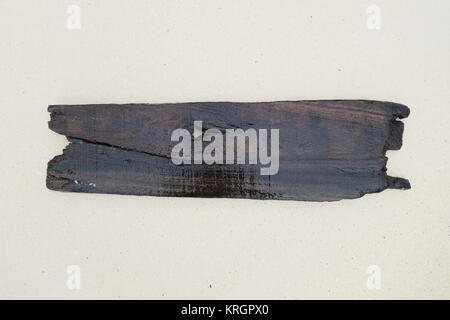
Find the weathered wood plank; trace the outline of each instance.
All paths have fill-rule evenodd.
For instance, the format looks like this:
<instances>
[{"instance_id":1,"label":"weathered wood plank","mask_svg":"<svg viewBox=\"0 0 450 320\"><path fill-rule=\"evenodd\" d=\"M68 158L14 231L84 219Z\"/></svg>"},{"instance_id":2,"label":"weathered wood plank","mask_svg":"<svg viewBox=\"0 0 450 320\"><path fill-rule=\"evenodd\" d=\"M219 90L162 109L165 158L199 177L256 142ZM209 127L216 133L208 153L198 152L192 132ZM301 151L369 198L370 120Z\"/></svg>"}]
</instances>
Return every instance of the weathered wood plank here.
<instances>
[{"instance_id":1,"label":"weathered wood plank","mask_svg":"<svg viewBox=\"0 0 450 320\"><path fill-rule=\"evenodd\" d=\"M388 102L357 100L331 100L327 101L300 101L253 103L207 103L99 105L66 105L50 106L51 119L48 126L54 131L67 136L71 142L62 154L48 163L47 187L52 190L80 192L167 196L216 197L326 201L357 198L367 193L379 192L387 188L407 189L411 186L406 179L389 177L386 173L386 150L398 150L402 144L403 123L395 119L408 117L410 111L406 106ZM261 144L252 149L250 138L245 146L245 163L221 164L206 164L204 160L194 165L195 141L201 144L200 158L209 141L201 141L209 133L208 129L214 129L223 135L223 163L230 150L239 153L237 140L234 146L226 140L227 129L256 129L256 139L261 143L261 129L268 129L267 155L274 155L271 142L275 141L271 130L278 130L279 144L278 171L268 175L262 175L262 168L270 166L261 162ZM180 141L171 141L171 136L175 129L185 129L192 134L192 162L174 165L172 150ZM194 121L201 121L202 128L194 129ZM259 160L249 165L252 157Z\"/></svg>"}]
</instances>

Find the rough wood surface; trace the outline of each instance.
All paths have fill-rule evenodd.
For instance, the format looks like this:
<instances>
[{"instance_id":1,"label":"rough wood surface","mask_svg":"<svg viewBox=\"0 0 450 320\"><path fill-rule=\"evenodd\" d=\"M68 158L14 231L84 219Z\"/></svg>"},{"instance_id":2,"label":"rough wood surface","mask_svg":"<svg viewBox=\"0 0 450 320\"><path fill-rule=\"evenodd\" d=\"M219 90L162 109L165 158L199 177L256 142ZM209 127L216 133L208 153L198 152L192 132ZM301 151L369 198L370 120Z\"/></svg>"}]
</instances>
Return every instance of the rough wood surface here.
<instances>
[{"instance_id":1,"label":"rough wood surface","mask_svg":"<svg viewBox=\"0 0 450 320\"><path fill-rule=\"evenodd\" d=\"M295 101L252 103L214 102L167 104L52 105L48 109L51 114L50 129L69 138L70 143L61 155L57 156L48 163L47 186L51 190L78 192L187 197L215 197L325 201L358 198L367 193L379 192L385 189L407 189L411 187L406 179L390 177L386 173L386 150L399 150L402 144L403 122L396 120L409 116L409 110L406 106L388 102L357 100L321 100L315 101ZM279 129L279 172L273 175L260 175L260 164L189 164L175 165L171 159L171 150L177 142L171 142L171 133L179 127L193 132L195 120L203 120L203 130L216 128L223 132L230 128Z\"/></svg>"}]
</instances>

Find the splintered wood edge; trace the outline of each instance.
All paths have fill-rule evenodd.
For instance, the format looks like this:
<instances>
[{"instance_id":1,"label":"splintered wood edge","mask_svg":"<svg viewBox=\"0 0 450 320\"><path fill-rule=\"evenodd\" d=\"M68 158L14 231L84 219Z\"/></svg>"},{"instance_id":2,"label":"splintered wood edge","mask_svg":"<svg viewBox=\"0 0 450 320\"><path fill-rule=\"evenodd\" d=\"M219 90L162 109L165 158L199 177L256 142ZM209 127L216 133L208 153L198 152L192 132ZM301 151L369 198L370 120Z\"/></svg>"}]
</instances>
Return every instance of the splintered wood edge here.
<instances>
[{"instance_id":1,"label":"splintered wood edge","mask_svg":"<svg viewBox=\"0 0 450 320\"><path fill-rule=\"evenodd\" d=\"M408 117L410 113L410 109L406 106L401 104L391 103L392 106L395 106L395 112L393 113L391 121L389 123L389 135L386 141L383 152L384 156L386 156L386 151L391 150L400 150L402 146L403 142L404 123L398 119L403 119ZM386 175L387 189L397 189L406 190L411 188L411 185L408 179ZM384 170L387 170L386 165Z\"/></svg>"}]
</instances>

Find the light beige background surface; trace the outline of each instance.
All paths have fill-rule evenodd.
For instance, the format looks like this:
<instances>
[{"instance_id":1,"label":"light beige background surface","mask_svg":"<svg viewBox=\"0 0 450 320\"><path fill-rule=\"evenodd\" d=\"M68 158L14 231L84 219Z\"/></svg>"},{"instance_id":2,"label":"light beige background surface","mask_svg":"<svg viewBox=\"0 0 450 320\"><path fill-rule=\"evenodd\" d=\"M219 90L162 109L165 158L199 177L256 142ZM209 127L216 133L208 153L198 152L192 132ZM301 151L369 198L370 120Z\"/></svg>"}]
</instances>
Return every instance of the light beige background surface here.
<instances>
[{"instance_id":1,"label":"light beige background surface","mask_svg":"<svg viewBox=\"0 0 450 320\"><path fill-rule=\"evenodd\" d=\"M0 116L1 127L0 298L268 298L285 299L326 298L450 298L449 136L450 20L450 2L446 1L208 1L2 1L0 5ZM67 139L47 129L48 104L210 101L255 101L336 98L362 98L400 102L411 107L411 117L405 120L404 144L401 151L388 152L388 174L409 178L413 188L407 191L388 190L359 199L328 203L218 199L189 199L62 193L46 190L45 183L47 161L62 151ZM68 4L80 5L81 11L81 30L69 30L66 26ZM380 6L382 22L380 30L368 30L366 8L372 4ZM66 286L68 264L81 267L81 290L69 290ZM381 290L369 290L366 285L368 265L378 265L381 270Z\"/></svg>"}]
</instances>

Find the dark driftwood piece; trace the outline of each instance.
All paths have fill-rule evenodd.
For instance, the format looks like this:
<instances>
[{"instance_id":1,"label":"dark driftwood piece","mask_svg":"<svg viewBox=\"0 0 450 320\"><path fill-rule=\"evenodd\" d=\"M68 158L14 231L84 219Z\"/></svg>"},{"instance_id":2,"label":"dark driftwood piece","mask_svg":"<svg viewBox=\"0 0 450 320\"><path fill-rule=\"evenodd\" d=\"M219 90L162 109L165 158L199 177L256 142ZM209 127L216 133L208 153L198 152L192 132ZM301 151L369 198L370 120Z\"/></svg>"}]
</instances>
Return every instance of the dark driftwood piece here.
<instances>
[{"instance_id":1,"label":"dark driftwood piece","mask_svg":"<svg viewBox=\"0 0 450 320\"><path fill-rule=\"evenodd\" d=\"M76 192L189 197L214 197L324 201L358 198L367 193L379 192L385 189L410 189L407 179L391 177L386 174L386 150L399 150L402 144L403 123L395 119L408 117L410 111L406 106L388 102L357 100L326 100L253 103L232 103L228 102L163 104L52 105L48 109L51 114L50 129L69 138L70 143L61 155L57 156L48 163L47 187L52 190ZM279 172L274 175L260 175L260 164L189 164L175 165L171 160L171 149L177 142L171 142L171 132L182 127L192 133L195 120L203 120L203 129L216 128L223 132L228 128L240 128L244 130L251 128L279 128Z\"/></svg>"}]
</instances>

